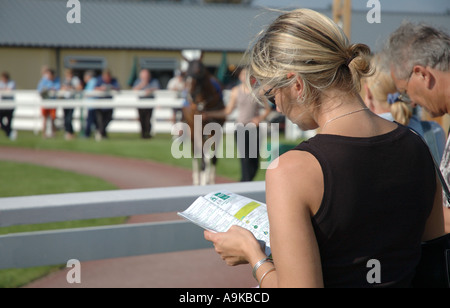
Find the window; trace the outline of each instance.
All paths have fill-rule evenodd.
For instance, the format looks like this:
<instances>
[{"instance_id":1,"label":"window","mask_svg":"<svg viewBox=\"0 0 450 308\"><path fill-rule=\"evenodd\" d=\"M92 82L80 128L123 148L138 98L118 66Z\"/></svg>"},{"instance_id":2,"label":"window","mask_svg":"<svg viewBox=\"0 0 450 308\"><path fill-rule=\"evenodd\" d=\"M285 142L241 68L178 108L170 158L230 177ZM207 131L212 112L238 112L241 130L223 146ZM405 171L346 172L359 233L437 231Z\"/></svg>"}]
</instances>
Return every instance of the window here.
<instances>
[{"instance_id":1,"label":"window","mask_svg":"<svg viewBox=\"0 0 450 308\"><path fill-rule=\"evenodd\" d=\"M174 75L174 72L178 69L179 65L177 59L171 58L140 58L139 64L141 69L147 69L151 71L152 77L158 79L160 83L162 89L166 88L169 81Z\"/></svg>"}]
</instances>

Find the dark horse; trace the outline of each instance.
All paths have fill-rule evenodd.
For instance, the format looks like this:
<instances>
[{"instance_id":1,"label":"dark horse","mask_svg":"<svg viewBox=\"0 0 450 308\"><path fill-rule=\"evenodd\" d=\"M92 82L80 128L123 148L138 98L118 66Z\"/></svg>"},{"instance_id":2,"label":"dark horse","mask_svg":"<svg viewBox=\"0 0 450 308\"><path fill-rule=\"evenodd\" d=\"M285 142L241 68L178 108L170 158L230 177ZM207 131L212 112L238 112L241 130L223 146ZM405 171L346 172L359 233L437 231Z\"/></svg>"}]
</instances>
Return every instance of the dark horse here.
<instances>
[{"instance_id":1,"label":"dark horse","mask_svg":"<svg viewBox=\"0 0 450 308\"><path fill-rule=\"evenodd\" d=\"M209 123L218 123L221 127L224 123L224 119L208 119L201 115L205 112L222 110L225 108L222 96L221 84L212 76L202 62L202 56L197 60L189 61L185 59L189 64L187 71L187 98L189 103L188 107L183 108L183 112L184 118L190 129L191 145L193 153L193 185L203 185L214 184L215 178L215 167L217 163L217 158L215 154L216 149L212 149L212 153L204 153L204 147L205 141L214 136L216 132L214 129L210 136L203 134L205 125ZM196 157L195 153L200 153L201 150L202 155L201 159Z\"/></svg>"}]
</instances>

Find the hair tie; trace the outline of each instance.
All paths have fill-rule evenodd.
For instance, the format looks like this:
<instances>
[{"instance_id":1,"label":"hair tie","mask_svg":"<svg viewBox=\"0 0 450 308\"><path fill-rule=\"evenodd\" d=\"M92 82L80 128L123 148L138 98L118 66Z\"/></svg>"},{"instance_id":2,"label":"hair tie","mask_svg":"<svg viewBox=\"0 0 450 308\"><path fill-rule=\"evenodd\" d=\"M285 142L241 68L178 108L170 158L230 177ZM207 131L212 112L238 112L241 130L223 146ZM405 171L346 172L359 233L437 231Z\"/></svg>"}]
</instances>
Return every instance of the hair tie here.
<instances>
[{"instance_id":1,"label":"hair tie","mask_svg":"<svg viewBox=\"0 0 450 308\"><path fill-rule=\"evenodd\" d=\"M350 66L349 65L357 56L357 54L353 54L353 56L347 59L346 66Z\"/></svg>"},{"instance_id":2,"label":"hair tie","mask_svg":"<svg viewBox=\"0 0 450 308\"><path fill-rule=\"evenodd\" d=\"M388 103L391 105L401 100L399 100L400 93L399 92L395 92L397 93L388 94L387 99Z\"/></svg>"}]
</instances>

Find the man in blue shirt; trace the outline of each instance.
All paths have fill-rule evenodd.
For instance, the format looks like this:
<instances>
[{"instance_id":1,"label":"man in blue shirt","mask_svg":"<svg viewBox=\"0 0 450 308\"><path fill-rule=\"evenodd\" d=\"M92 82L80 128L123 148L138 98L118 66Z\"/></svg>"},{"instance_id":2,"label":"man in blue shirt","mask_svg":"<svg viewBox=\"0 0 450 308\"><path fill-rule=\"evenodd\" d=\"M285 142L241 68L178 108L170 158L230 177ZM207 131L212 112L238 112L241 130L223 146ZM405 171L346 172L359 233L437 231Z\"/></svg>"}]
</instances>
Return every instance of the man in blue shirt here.
<instances>
[{"instance_id":1,"label":"man in blue shirt","mask_svg":"<svg viewBox=\"0 0 450 308\"><path fill-rule=\"evenodd\" d=\"M141 98L152 98L154 95L154 91L160 89L160 84L158 80L152 77L150 71L146 69L142 69L140 72L139 77L135 82L133 86L133 90L138 91L143 91ZM141 126L141 136L143 139L147 139L151 138L151 119L153 108L146 108L142 109L138 109Z\"/></svg>"},{"instance_id":2,"label":"man in blue shirt","mask_svg":"<svg viewBox=\"0 0 450 308\"><path fill-rule=\"evenodd\" d=\"M95 90L104 92L104 95L97 98L109 99L113 98L112 97L111 91L119 91L120 87L118 81L112 77L110 70L104 70L102 74L101 78L99 78L96 85ZM98 134L96 135L96 139L100 140L103 138L107 138L106 128L112 119L113 109L107 108L109 109L96 109L96 117L98 130Z\"/></svg>"},{"instance_id":3,"label":"man in blue shirt","mask_svg":"<svg viewBox=\"0 0 450 308\"><path fill-rule=\"evenodd\" d=\"M93 70L89 70L85 72L83 77L85 85L84 92L86 95L90 92L94 91L97 84L97 78L95 78L95 73ZM86 125L84 133L85 137L89 138L91 134L92 127L94 124L97 129L96 114L96 109L94 108L88 108L88 113L86 121Z\"/></svg>"}]
</instances>

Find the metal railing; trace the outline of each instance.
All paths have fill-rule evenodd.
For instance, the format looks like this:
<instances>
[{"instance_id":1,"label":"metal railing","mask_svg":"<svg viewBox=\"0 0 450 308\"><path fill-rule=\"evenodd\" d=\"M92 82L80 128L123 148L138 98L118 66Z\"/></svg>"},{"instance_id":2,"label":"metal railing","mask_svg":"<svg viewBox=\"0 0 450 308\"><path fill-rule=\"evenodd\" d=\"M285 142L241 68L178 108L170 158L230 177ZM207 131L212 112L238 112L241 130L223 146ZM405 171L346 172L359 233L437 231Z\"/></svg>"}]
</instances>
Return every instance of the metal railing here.
<instances>
[{"instance_id":1,"label":"metal railing","mask_svg":"<svg viewBox=\"0 0 450 308\"><path fill-rule=\"evenodd\" d=\"M161 253L208 248L213 246L203 238L203 230L198 226L183 220L160 222L129 224L44 231L13 233L0 236L0 269L11 268L20 268L58 264L63 264L72 259L83 261ZM205 186L190 186L80 193L0 198L0 227L29 224L99 218L182 211L186 209L197 197L218 190L228 190L265 203L265 182L247 182L239 183L220 184Z\"/></svg>"}]
</instances>

